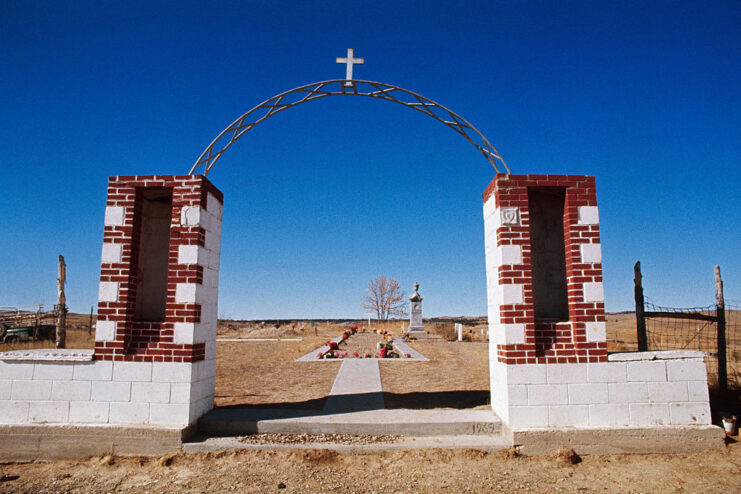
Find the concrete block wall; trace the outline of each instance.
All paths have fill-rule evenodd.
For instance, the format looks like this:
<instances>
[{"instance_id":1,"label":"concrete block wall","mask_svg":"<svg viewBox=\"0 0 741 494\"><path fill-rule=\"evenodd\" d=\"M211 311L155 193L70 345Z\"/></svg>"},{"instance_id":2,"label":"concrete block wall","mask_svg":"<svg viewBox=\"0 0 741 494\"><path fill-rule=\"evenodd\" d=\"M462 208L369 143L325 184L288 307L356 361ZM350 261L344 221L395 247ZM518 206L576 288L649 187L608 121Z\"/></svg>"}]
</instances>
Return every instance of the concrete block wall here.
<instances>
[{"instance_id":1,"label":"concrete block wall","mask_svg":"<svg viewBox=\"0 0 741 494\"><path fill-rule=\"evenodd\" d=\"M710 425L710 413L706 370L702 352L690 351L611 353L607 362L566 364L537 364L509 365L499 362L493 363L498 382L492 384L494 402L495 396L502 411L496 410L504 422L513 430L545 428L632 427L694 425Z\"/></svg>"}]
</instances>

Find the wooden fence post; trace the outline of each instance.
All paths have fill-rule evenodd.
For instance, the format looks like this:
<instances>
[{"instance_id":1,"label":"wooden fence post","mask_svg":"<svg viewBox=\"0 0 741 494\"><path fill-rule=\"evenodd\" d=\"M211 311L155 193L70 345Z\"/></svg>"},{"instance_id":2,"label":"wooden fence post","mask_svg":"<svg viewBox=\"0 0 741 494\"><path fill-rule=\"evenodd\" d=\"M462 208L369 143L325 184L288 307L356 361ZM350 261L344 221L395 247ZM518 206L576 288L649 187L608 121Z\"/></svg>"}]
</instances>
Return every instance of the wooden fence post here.
<instances>
[{"instance_id":1,"label":"wooden fence post","mask_svg":"<svg viewBox=\"0 0 741 494\"><path fill-rule=\"evenodd\" d=\"M638 351L648 351L646 325L644 310L644 298L642 284L641 266L639 261L637 261L634 266L634 281L635 287L634 291L635 301L635 306L637 329Z\"/></svg>"},{"instance_id":2,"label":"wooden fence post","mask_svg":"<svg viewBox=\"0 0 741 494\"><path fill-rule=\"evenodd\" d=\"M720 266L716 265L714 268L716 292L717 339L718 365L718 382L721 390L727 390L727 374L725 316L723 286L723 282L721 278Z\"/></svg>"}]
</instances>

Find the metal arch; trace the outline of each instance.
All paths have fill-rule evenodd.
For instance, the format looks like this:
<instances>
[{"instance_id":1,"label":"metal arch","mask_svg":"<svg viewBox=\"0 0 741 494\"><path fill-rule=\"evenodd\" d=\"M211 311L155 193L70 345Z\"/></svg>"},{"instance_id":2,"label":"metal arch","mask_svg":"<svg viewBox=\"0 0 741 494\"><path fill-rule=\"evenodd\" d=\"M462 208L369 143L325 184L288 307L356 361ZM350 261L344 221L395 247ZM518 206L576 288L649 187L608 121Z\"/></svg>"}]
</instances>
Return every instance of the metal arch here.
<instances>
[{"instance_id":1,"label":"metal arch","mask_svg":"<svg viewBox=\"0 0 741 494\"><path fill-rule=\"evenodd\" d=\"M204 175L207 175L216 162L237 139L266 119L296 105L329 96L342 95L357 95L386 100L400 104L426 114L450 127L475 146L499 173L498 161L506 172L510 173L509 168L499 153L479 131L459 115L445 107L417 93L392 85L371 81L336 79L301 86L271 97L242 115L220 133L207 147L192 167L189 174L194 174L199 167L204 166Z\"/></svg>"}]
</instances>

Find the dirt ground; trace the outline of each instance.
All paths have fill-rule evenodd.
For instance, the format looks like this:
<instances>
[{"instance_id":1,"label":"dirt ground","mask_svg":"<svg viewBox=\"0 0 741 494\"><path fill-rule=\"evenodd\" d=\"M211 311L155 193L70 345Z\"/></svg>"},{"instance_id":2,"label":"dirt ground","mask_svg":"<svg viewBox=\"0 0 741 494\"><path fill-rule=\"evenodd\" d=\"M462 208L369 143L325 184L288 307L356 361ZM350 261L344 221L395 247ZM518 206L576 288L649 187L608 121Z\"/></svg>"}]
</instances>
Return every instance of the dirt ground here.
<instances>
[{"instance_id":1,"label":"dirt ground","mask_svg":"<svg viewBox=\"0 0 741 494\"><path fill-rule=\"evenodd\" d=\"M150 492L413 492L429 493L450 492L649 492L654 493L675 492L731 493L741 489L741 447L736 444L724 450L685 455L621 455L585 456L579 463L571 464L565 455L533 457L517 456L511 452L486 453L478 450L425 450L381 453L364 455L342 454L321 450L257 451L234 451L210 453L180 453L163 457L93 458L77 461L60 461L44 463L0 465L0 491L10 493L77 492L89 494L115 492L145 493Z\"/></svg>"}]
</instances>

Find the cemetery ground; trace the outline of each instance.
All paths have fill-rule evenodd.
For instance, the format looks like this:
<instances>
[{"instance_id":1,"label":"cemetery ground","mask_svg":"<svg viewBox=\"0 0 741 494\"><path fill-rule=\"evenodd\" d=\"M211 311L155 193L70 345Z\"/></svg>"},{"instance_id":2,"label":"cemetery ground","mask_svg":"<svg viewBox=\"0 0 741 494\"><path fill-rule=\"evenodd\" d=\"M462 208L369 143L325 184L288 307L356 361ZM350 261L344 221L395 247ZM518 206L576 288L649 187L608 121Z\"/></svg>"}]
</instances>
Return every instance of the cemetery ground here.
<instances>
[{"instance_id":1,"label":"cemetery ground","mask_svg":"<svg viewBox=\"0 0 741 494\"><path fill-rule=\"evenodd\" d=\"M0 492L264 492L268 491L299 492L335 491L342 492L439 492L445 490L468 492L557 492L590 491L635 492L737 492L741 483L741 444L733 442L726 449L689 454L619 455L588 455L575 464L567 453L532 457L518 455L514 450L488 452L470 449L435 449L375 451L362 454L306 447L307 438L286 435L287 449L273 450L251 449L215 452L181 452L163 456L119 457L97 457L75 460L0 464ZM303 322L274 325L221 320L217 340L216 406L321 408L341 364L341 359L297 363L296 359L316 349L345 330L347 325L320 323L313 326ZM429 362L380 361L380 368L386 408L484 407L488 405L488 345L480 330L485 321L471 319L464 328L465 342L447 341L455 338L452 321L426 324L436 338L409 344L428 358ZM633 349L635 314L607 314L610 351ZM93 347L93 335L88 335L87 316L80 315L67 333L70 346L89 349ZM7 345L3 350L53 346L53 340ZM401 322L373 326L400 335ZM374 442L382 438L339 438L338 443ZM256 447L245 440L245 447Z\"/></svg>"}]
</instances>

